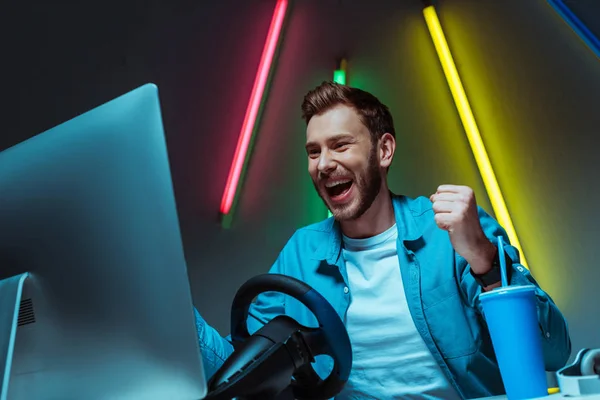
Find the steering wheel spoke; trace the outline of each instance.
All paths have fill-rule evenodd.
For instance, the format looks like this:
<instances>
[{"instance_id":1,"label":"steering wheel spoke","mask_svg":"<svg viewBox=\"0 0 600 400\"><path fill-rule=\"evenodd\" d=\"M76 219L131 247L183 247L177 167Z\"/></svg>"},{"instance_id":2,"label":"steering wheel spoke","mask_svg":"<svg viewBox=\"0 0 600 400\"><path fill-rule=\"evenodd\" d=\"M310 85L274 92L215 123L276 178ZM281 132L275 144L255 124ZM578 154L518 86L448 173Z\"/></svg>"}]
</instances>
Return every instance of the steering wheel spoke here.
<instances>
[{"instance_id":1,"label":"steering wheel spoke","mask_svg":"<svg viewBox=\"0 0 600 400\"><path fill-rule=\"evenodd\" d=\"M327 338L322 328L308 328L302 332L303 337L307 345L311 351L313 355L317 355L324 354L331 355L329 349L330 348L328 343Z\"/></svg>"}]
</instances>

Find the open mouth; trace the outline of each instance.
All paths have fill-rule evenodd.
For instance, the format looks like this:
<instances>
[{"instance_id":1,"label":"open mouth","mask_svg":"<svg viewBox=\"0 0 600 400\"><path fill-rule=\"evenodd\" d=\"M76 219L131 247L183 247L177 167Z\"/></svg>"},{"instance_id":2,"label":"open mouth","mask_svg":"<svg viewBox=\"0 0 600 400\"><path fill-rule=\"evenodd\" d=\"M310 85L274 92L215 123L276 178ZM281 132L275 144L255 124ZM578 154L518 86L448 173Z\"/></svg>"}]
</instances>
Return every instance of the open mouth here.
<instances>
[{"instance_id":1,"label":"open mouth","mask_svg":"<svg viewBox=\"0 0 600 400\"><path fill-rule=\"evenodd\" d=\"M333 201L338 201L343 199L350 191L354 182L350 179L339 179L337 180L333 180L325 184L325 188L328 195Z\"/></svg>"}]
</instances>

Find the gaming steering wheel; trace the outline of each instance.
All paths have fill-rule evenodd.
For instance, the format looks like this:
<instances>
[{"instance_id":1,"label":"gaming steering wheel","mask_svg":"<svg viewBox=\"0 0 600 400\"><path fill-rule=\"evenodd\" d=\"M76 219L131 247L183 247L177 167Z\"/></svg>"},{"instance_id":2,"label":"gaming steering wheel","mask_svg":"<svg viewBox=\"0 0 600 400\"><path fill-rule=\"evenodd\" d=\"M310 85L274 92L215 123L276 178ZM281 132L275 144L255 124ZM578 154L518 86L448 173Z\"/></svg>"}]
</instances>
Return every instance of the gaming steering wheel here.
<instances>
[{"instance_id":1,"label":"gaming steering wheel","mask_svg":"<svg viewBox=\"0 0 600 400\"><path fill-rule=\"evenodd\" d=\"M263 274L248 280L238 291L232 304L231 321L232 340L235 351L209 381L208 385L209 393L205 399L218 400L235 398L246 399L275 399L286 394L296 399L330 399L342 390L348 379L352 364L352 352L348 334L339 316L328 302L316 291L306 284L292 277L276 274ZM264 292L280 292L295 298L307 307L317 318L319 328L309 328L284 315L277 316L252 335L248 332L247 321L250 306L254 298ZM333 360L333 369L326 379L321 379L311 365L316 355L329 355Z\"/></svg>"}]
</instances>

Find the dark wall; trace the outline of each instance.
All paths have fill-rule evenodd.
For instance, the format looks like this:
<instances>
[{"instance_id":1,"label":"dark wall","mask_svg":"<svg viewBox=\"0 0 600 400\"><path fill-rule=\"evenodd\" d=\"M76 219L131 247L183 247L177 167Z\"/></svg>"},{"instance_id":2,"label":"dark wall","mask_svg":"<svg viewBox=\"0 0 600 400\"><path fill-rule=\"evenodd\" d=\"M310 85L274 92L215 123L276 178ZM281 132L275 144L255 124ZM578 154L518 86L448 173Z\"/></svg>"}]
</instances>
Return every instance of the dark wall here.
<instances>
[{"instance_id":1,"label":"dark wall","mask_svg":"<svg viewBox=\"0 0 600 400\"><path fill-rule=\"evenodd\" d=\"M249 277L266 271L295 229L320 219L325 213L307 175L303 146L305 129L298 110L305 91L332 76L335 58L348 54L350 84L373 92L393 110L398 137L398 149L389 180L394 191L414 196L431 194L441 182L472 185L483 208L492 210L421 13L420 0L296 0L291 7L252 156L232 228L224 231L216 216L275 1L152 1L75 3L13 2L0 10L0 46L2 50L0 106L2 121L0 148L6 148L142 84L154 81L159 87L182 231L195 303L203 316L224 334L228 332L229 305L237 288ZM531 269L569 318L575 350L585 346L600 346L599 326L593 300L600 273L595 264L600 255L597 243L600 219L595 210L600 198L595 171L600 170L598 151L600 88L600 62L558 17L545 0L521 1L439 0L439 15ZM579 0L569 2L591 29L600 33L600 2Z\"/></svg>"}]
</instances>

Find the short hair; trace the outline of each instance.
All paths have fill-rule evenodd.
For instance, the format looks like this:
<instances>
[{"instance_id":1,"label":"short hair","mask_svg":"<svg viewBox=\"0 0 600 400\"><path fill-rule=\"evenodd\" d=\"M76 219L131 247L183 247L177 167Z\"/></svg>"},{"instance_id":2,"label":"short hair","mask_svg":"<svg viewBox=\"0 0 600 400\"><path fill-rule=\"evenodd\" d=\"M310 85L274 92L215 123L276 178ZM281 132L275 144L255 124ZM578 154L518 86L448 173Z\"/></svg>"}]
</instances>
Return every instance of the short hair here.
<instances>
[{"instance_id":1,"label":"short hair","mask_svg":"<svg viewBox=\"0 0 600 400\"><path fill-rule=\"evenodd\" d=\"M302 104L302 117L307 125L313 116L322 114L331 109L339 105L345 105L353 108L358 114L362 122L369 130L373 143L380 138L386 133L390 133L395 138L395 132L392 116L387 106L380 102L379 99L370 93L359 89L329 81L325 81L317 87L306 94Z\"/></svg>"}]
</instances>

